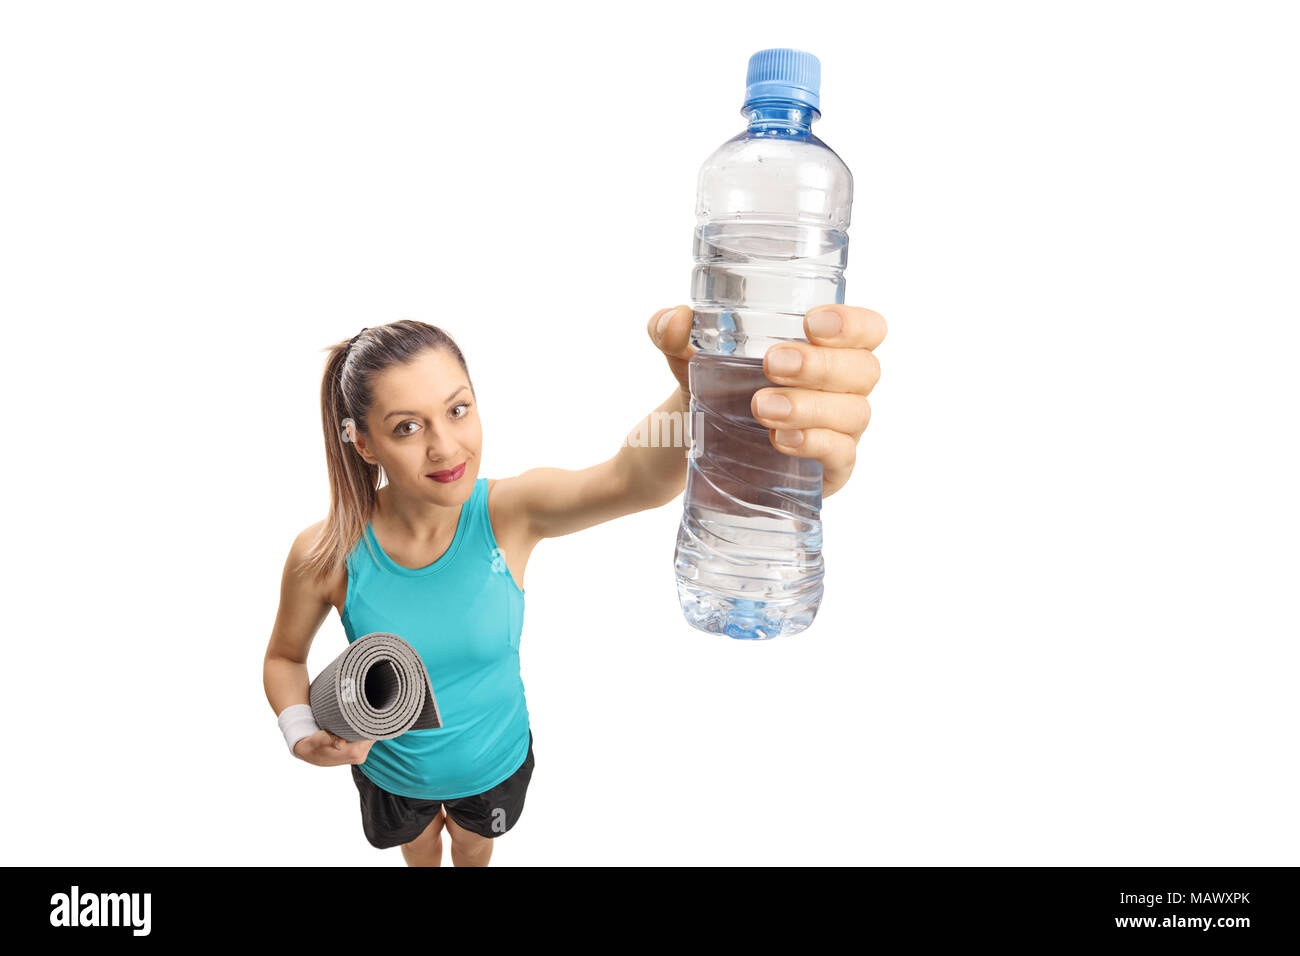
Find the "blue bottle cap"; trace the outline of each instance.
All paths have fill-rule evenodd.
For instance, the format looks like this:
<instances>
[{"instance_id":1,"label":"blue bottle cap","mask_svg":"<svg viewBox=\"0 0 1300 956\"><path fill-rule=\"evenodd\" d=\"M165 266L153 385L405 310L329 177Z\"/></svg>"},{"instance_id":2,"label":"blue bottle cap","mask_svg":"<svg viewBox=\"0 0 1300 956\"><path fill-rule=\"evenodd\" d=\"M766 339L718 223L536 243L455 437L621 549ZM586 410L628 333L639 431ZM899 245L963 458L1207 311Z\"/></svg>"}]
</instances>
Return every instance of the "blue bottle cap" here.
<instances>
[{"instance_id":1,"label":"blue bottle cap","mask_svg":"<svg viewBox=\"0 0 1300 956\"><path fill-rule=\"evenodd\" d=\"M819 119L820 61L813 53L790 48L771 48L756 52L749 58L746 85L745 100L741 112L745 113L753 101L773 97L794 100L810 107Z\"/></svg>"}]
</instances>

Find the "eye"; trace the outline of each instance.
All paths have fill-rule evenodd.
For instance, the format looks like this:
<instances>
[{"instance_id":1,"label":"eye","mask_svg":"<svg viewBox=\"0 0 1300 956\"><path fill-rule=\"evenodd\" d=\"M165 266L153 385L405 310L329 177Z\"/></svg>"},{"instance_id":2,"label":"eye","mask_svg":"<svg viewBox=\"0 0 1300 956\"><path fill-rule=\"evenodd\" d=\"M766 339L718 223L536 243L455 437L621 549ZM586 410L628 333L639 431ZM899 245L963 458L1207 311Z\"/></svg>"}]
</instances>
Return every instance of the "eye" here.
<instances>
[{"instance_id":1,"label":"eye","mask_svg":"<svg viewBox=\"0 0 1300 956\"><path fill-rule=\"evenodd\" d=\"M410 424L415 425L419 428L419 423L412 420L407 420L402 422L394 429L394 433L399 437L405 437L415 433L413 432L415 431L403 430L404 426Z\"/></svg>"},{"instance_id":2,"label":"eye","mask_svg":"<svg viewBox=\"0 0 1300 956\"><path fill-rule=\"evenodd\" d=\"M458 405L454 406L453 410L462 408L467 410L471 407L469 403L458 403ZM462 419L467 417L468 411L463 414L457 415L453 415L453 418L457 420Z\"/></svg>"}]
</instances>

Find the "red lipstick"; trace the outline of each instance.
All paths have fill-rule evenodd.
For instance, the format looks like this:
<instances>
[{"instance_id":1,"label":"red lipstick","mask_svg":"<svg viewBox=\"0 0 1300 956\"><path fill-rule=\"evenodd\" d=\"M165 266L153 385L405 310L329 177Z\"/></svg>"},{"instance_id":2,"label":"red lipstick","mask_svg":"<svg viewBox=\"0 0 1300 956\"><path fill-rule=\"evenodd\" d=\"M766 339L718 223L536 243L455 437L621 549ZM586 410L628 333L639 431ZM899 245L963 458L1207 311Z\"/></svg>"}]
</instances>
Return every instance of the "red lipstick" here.
<instances>
[{"instance_id":1,"label":"red lipstick","mask_svg":"<svg viewBox=\"0 0 1300 956\"><path fill-rule=\"evenodd\" d=\"M463 462L461 464L450 470L435 472L427 475L435 480L445 483L453 482L460 479L464 475L467 463Z\"/></svg>"}]
</instances>

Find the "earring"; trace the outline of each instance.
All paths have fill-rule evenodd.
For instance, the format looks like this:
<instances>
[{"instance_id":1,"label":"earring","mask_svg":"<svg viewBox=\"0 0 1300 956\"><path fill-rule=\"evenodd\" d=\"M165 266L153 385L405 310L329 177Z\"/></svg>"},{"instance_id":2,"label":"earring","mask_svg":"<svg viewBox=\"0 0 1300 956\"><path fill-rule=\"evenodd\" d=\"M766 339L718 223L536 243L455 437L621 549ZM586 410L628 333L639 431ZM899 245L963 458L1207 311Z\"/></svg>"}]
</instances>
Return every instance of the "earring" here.
<instances>
[{"instance_id":1,"label":"earring","mask_svg":"<svg viewBox=\"0 0 1300 956\"><path fill-rule=\"evenodd\" d=\"M341 437L342 441L346 443L350 442L355 444L355 421L351 418L345 418L342 423L342 433Z\"/></svg>"}]
</instances>

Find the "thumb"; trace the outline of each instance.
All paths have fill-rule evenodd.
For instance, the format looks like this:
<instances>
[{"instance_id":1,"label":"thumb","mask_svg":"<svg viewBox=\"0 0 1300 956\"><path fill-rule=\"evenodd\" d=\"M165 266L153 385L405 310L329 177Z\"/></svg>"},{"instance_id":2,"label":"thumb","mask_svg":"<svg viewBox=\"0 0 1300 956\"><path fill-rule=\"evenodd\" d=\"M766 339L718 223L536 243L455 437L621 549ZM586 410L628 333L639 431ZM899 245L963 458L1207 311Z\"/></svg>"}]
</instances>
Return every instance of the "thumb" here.
<instances>
[{"instance_id":1,"label":"thumb","mask_svg":"<svg viewBox=\"0 0 1300 956\"><path fill-rule=\"evenodd\" d=\"M676 357L689 358L694 351L690 344L690 334L693 316L690 310L685 310L679 305L654 313L646 327L652 340L665 354Z\"/></svg>"},{"instance_id":2,"label":"thumb","mask_svg":"<svg viewBox=\"0 0 1300 956\"><path fill-rule=\"evenodd\" d=\"M652 340L667 358L670 368L684 388L688 387L687 369L690 358L696 351L690 342L693 319L692 311L679 305L658 312L651 316L646 328Z\"/></svg>"}]
</instances>

